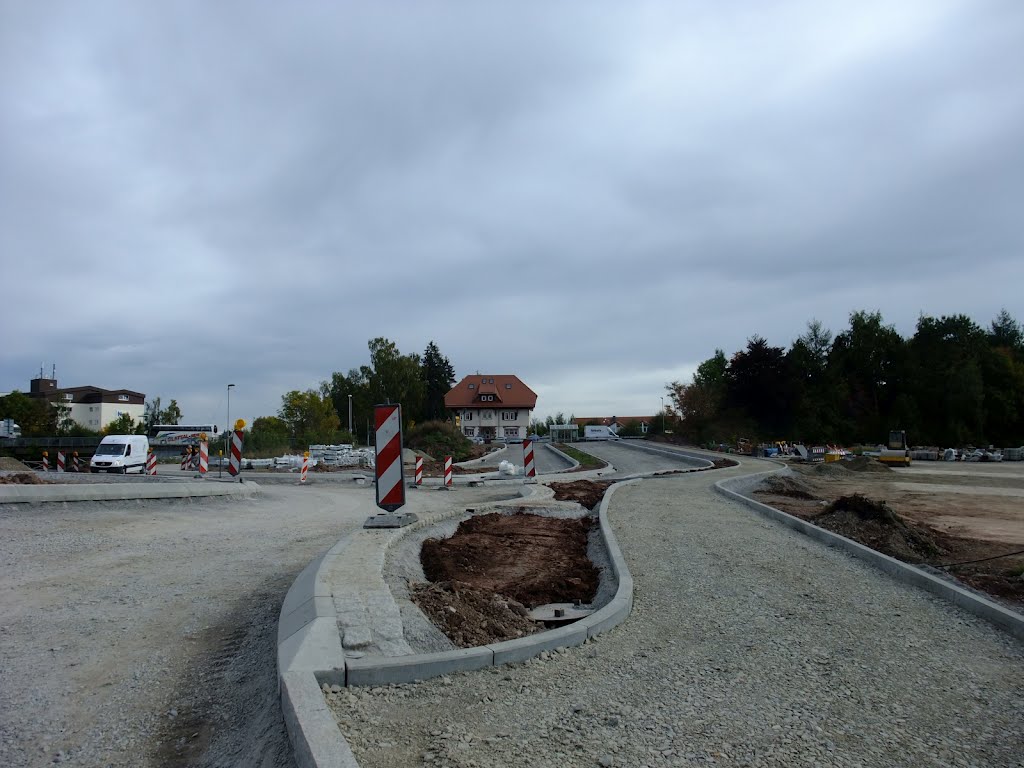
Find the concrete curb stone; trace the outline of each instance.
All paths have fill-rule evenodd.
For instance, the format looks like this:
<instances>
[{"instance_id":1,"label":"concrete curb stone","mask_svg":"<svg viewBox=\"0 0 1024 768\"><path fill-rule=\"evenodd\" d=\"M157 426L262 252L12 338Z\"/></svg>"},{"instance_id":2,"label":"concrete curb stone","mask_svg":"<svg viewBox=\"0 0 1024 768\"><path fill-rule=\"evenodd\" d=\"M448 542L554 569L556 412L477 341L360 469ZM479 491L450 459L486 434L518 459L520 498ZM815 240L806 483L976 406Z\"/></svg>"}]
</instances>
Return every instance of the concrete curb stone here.
<instances>
[{"instance_id":1,"label":"concrete curb stone","mask_svg":"<svg viewBox=\"0 0 1024 768\"><path fill-rule=\"evenodd\" d=\"M195 481L185 482L94 483L76 483L45 485L0 485L0 504L13 503L54 503L88 501L99 501L238 496L248 496L261 492L259 484L251 482L220 482Z\"/></svg>"}]
</instances>

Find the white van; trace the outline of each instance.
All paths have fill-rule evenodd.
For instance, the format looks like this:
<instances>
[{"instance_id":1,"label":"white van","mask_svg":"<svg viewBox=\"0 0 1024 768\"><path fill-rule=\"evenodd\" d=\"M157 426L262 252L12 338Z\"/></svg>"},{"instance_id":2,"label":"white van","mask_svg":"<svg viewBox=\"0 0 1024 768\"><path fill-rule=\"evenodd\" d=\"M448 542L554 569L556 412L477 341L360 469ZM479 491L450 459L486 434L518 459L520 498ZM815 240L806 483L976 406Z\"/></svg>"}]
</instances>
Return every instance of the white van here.
<instances>
[{"instance_id":1,"label":"white van","mask_svg":"<svg viewBox=\"0 0 1024 768\"><path fill-rule=\"evenodd\" d=\"M112 472L122 474L135 473L144 474L149 446L148 438L143 435L108 435L102 439L90 461L90 471L94 473L101 472Z\"/></svg>"}]
</instances>

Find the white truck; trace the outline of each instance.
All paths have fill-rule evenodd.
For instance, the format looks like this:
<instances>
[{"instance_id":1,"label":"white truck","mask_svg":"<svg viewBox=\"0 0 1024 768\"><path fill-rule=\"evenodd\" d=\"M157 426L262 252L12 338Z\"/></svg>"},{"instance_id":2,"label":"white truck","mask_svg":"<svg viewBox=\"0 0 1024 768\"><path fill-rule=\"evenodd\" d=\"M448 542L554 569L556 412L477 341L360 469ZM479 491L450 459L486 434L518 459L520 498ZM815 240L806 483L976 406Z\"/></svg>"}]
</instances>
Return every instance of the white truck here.
<instances>
[{"instance_id":1,"label":"white truck","mask_svg":"<svg viewBox=\"0 0 1024 768\"><path fill-rule=\"evenodd\" d=\"M144 474L149 446L148 438L143 435L108 435L102 439L90 461L90 471L94 473L103 472L123 474L133 473Z\"/></svg>"},{"instance_id":2,"label":"white truck","mask_svg":"<svg viewBox=\"0 0 1024 768\"><path fill-rule=\"evenodd\" d=\"M619 440L620 438L611 427L598 425L585 425L583 438L586 440Z\"/></svg>"}]
</instances>

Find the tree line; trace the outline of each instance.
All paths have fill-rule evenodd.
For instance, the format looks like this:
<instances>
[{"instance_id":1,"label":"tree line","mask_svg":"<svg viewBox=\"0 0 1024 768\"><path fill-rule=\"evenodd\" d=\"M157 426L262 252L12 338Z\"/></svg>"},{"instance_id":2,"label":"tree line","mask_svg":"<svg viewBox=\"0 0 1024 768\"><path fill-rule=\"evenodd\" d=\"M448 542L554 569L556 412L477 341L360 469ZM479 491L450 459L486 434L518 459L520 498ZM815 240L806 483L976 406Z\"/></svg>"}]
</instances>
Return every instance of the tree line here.
<instances>
[{"instance_id":1,"label":"tree line","mask_svg":"<svg viewBox=\"0 0 1024 768\"><path fill-rule=\"evenodd\" d=\"M912 444L944 446L986 445L1015 446L1024 443L1024 329L1004 308L986 330L964 314L933 318L922 314L911 337L904 338L876 312L857 311L850 314L849 327L835 336L815 319L789 349L773 346L757 334L749 338L746 347L727 358L722 349L700 364L690 383L673 382L666 386L673 406L671 416L673 431L695 444L733 442L742 436L755 442L781 440L848 444L885 442L890 429L905 429Z\"/></svg>"},{"instance_id":2,"label":"tree line","mask_svg":"<svg viewBox=\"0 0 1024 768\"><path fill-rule=\"evenodd\" d=\"M311 444L368 443L373 430L373 406L382 403L402 403L403 426L407 429L416 424L445 418L444 396L455 384L454 367L434 341L430 341L422 354L403 354L393 342L381 336L368 341L369 363L344 373L335 372L315 389L289 391L282 396L282 404L276 415L255 418L247 436L247 449L261 454L287 449L297 449ZM353 421L349 425L350 402Z\"/></svg>"}]
</instances>

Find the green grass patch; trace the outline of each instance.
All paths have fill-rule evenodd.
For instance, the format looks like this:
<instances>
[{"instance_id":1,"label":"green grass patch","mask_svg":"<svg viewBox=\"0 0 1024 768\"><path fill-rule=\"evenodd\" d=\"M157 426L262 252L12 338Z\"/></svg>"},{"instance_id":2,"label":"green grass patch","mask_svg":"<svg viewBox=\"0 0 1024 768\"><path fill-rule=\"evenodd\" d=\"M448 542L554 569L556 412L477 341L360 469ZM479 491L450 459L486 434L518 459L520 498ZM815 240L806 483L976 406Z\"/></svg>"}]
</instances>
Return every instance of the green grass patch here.
<instances>
[{"instance_id":1,"label":"green grass patch","mask_svg":"<svg viewBox=\"0 0 1024 768\"><path fill-rule=\"evenodd\" d=\"M556 443L556 448L580 463L582 469L588 470L591 469L600 469L607 466L607 462L594 456L562 443Z\"/></svg>"}]
</instances>

